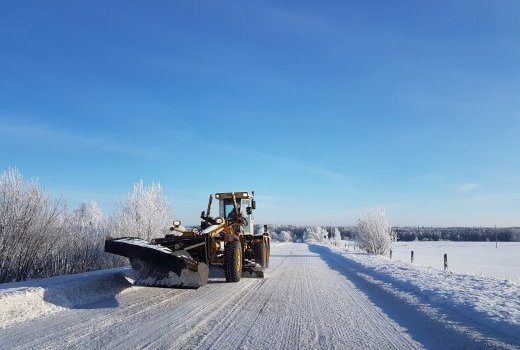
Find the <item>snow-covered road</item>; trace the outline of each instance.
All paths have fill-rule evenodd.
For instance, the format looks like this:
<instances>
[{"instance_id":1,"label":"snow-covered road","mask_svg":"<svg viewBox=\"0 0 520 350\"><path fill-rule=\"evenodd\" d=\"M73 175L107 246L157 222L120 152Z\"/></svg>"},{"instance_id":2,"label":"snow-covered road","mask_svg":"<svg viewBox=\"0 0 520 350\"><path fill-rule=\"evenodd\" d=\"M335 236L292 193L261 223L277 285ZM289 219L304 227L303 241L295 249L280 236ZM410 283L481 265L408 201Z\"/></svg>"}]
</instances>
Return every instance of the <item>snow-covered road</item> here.
<instances>
[{"instance_id":1,"label":"snow-covered road","mask_svg":"<svg viewBox=\"0 0 520 350\"><path fill-rule=\"evenodd\" d=\"M221 270L213 269L209 284L197 290L179 290L129 286L116 295L96 302L66 309L61 305L34 319L6 325L0 332L0 349L50 348L113 349L145 348L186 349L411 349L419 348L440 349L520 348L520 339L508 337L476 324L455 311L437 309L426 302L404 291L395 290L387 283L377 280L377 274L321 246L289 243L272 246L270 266L264 279L245 279L235 284L224 283ZM112 274L112 285L127 286L124 274ZM48 299L59 305L58 298Z\"/></svg>"}]
</instances>

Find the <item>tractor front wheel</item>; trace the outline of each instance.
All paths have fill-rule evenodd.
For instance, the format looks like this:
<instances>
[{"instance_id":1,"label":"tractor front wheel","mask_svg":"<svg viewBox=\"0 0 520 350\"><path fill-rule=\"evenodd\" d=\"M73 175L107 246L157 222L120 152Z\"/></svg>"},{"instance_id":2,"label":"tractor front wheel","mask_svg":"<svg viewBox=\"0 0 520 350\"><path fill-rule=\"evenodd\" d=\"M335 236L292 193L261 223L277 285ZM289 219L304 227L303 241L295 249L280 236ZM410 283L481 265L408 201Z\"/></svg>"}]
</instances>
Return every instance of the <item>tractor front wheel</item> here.
<instances>
[{"instance_id":1,"label":"tractor front wheel","mask_svg":"<svg viewBox=\"0 0 520 350\"><path fill-rule=\"evenodd\" d=\"M225 272L226 282L236 282L240 281L242 270L242 250L240 241L232 241L226 243L224 250L224 266Z\"/></svg>"}]
</instances>

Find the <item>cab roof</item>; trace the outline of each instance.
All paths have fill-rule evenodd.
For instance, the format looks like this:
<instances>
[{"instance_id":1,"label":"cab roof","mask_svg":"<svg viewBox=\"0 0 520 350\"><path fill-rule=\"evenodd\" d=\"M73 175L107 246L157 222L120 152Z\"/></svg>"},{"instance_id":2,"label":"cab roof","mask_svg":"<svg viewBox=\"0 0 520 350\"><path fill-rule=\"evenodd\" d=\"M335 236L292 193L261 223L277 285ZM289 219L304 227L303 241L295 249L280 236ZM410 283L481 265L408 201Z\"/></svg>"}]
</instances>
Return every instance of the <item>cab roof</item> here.
<instances>
[{"instance_id":1,"label":"cab roof","mask_svg":"<svg viewBox=\"0 0 520 350\"><path fill-rule=\"evenodd\" d=\"M216 199L230 199L233 197L233 193L234 193L236 199L241 199L252 198L252 194L251 196L248 192L226 192L224 193L216 193L215 196Z\"/></svg>"}]
</instances>

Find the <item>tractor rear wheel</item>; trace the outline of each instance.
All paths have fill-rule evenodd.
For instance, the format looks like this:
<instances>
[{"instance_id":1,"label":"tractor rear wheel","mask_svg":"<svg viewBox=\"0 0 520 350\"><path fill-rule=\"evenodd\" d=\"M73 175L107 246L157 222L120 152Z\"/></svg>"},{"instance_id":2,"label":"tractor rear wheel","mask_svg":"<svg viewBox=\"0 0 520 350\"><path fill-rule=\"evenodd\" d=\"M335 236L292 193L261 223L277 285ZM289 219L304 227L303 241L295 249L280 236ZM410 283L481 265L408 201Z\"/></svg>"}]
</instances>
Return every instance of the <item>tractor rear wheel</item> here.
<instances>
[{"instance_id":1,"label":"tractor rear wheel","mask_svg":"<svg viewBox=\"0 0 520 350\"><path fill-rule=\"evenodd\" d=\"M270 267L269 266L270 256L270 242L267 243L265 247L266 247L265 252L266 250L266 257L265 262L266 260L265 267L266 268Z\"/></svg>"},{"instance_id":2,"label":"tractor rear wheel","mask_svg":"<svg viewBox=\"0 0 520 350\"><path fill-rule=\"evenodd\" d=\"M233 241L226 243L224 250L224 265L226 282L236 282L240 281L242 270L242 250L240 241Z\"/></svg>"},{"instance_id":3,"label":"tractor rear wheel","mask_svg":"<svg viewBox=\"0 0 520 350\"><path fill-rule=\"evenodd\" d=\"M265 242L259 242L254 245L254 252L255 262L263 268L267 268L267 251L266 247Z\"/></svg>"}]
</instances>

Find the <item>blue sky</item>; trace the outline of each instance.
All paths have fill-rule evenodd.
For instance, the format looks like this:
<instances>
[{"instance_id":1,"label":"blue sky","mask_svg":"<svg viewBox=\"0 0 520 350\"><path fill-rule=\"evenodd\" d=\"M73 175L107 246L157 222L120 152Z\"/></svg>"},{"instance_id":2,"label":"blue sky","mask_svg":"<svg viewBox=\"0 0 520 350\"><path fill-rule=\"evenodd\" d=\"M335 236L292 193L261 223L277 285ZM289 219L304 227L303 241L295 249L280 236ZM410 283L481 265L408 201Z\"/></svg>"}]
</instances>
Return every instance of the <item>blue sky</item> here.
<instances>
[{"instance_id":1,"label":"blue sky","mask_svg":"<svg viewBox=\"0 0 520 350\"><path fill-rule=\"evenodd\" d=\"M0 14L0 170L16 166L26 178L37 177L49 192L63 196L73 208L84 200L95 200L107 212L139 179L162 184L180 219L193 224L206 203L209 192L255 190L258 204L257 223L351 224L371 206L385 204L392 225L456 225L511 226L520 224L520 1L507 1L133 1L2 1Z\"/></svg>"}]
</instances>

